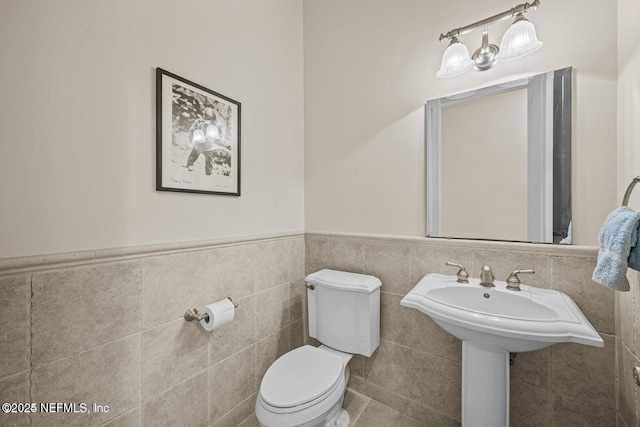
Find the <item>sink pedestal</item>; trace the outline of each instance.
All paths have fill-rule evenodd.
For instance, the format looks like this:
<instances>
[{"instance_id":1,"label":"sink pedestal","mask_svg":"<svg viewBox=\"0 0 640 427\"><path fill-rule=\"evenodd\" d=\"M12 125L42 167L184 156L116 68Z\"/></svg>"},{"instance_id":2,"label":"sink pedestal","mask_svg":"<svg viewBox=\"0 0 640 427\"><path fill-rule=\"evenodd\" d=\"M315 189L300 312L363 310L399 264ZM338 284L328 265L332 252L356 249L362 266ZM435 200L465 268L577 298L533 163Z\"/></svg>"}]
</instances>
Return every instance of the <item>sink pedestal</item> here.
<instances>
[{"instance_id":1,"label":"sink pedestal","mask_svg":"<svg viewBox=\"0 0 640 427\"><path fill-rule=\"evenodd\" d=\"M463 341L462 346L462 427L509 427L509 353L495 347L487 346L477 342Z\"/></svg>"}]
</instances>

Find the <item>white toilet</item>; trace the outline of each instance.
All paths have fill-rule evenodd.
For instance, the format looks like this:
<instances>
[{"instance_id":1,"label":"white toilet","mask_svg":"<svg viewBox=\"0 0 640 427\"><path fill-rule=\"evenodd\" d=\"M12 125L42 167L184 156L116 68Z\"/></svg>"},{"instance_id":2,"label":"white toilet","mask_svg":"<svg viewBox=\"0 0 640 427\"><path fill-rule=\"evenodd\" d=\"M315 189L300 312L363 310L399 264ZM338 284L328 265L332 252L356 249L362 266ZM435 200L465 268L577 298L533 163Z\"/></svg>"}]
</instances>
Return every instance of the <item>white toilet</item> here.
<instances>
[{"instance_id":1,"label":"white toilet","mask_svg":"<svg viewBox=\"0 0 640 427\"><path fill-rule=\"evenodd\" d=\"M307 276L309 335L323 343L319 348L307 345L293 350L280 357L272 364L263 377L256 403L256 415L262 427L348 427L350 417L342 407L349 374L347 364L354 353L370 357L379 345L380 317L380 280L372 276L325 269Z\"/></svg>"}]
</instances>

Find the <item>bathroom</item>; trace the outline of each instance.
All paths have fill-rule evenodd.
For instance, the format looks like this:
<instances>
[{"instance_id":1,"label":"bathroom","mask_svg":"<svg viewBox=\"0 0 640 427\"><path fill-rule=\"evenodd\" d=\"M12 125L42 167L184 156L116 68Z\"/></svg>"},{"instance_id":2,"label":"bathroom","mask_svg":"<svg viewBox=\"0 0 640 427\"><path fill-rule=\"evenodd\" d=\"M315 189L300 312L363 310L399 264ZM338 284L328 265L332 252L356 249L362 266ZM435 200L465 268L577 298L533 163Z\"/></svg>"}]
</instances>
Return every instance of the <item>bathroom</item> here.
<instances>
[{"instance_id":1,"label":"bathroom","mask_svg":"<svg viewBox=\"0 0 640 427\"><path fill-rule=\"evenodd\" d=\"M629 270L630 292L617 292L590 281L596 264L599 230L608 214L619 206L630 179L640 174L640 36L637 31L640 7L636 0L542 0L539 8L527 14L545 45L532 54L482 72L471 71L445 80L436 77L445 47L438 35L513 7L519 2L455 0L182 0L81 1L3 0L0 5L0 394L2 403L84 403L110 409L87 414L70 411L0 414L1 426L256 426L255 404L263 375L279 356L306 344L319 345L309 336L305 276L325 268L375 276L380 279L380 345L371 357L355 355L349 363L350 377L344 405L356 427L461 426L461 342L438 327L428 316L400 305L400 301L426 273L456 274L445 262L463 263L475 279L488 264L501 282L516 268L532 268L536 274L522 277L525 284L564 292L574 300L605 343L602 348L562 343L536 351L519 353L510 372L510 426L640 426L640 391L630 372L640 364L640 273ZM427 237L425 105L429 100L568 67L573 69L572 246ZM240 197L156 191L156 71L159 67L242 103ZM209 333L183 317L186 311L228 297L238 304L233 321ZM509 20L490 25L491 43L499 43ZM479 29L462 38L471 51L480 45ZM640 195L633 194L629 206L640 210Z\"/></svg>"}]
</instances>

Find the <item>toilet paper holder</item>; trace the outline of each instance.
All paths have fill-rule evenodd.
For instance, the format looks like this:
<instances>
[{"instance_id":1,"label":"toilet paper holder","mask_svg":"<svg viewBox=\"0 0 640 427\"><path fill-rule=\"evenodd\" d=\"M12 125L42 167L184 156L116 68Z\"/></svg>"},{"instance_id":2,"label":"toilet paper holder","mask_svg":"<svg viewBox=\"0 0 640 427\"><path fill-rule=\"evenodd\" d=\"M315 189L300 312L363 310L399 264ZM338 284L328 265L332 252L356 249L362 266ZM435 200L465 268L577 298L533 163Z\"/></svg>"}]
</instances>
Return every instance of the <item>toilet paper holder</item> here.
<instances>
[{"instance_id":1,"label":"toilet paper holder","mask_svg":"<svg viewBox=\"0 0 640 427\"><path fill-rule=\"evenodd\" d=\"M204 320L207 322L209 317L207 313L199 314L198 310L195 308L191 308L186 311L184 315L184 319L187 321L191 321L195 320L199 321ZM233 301L231 297L225 297L233 304L234 308L238 308L238 304Z\"/></svg>"}]
</instances>

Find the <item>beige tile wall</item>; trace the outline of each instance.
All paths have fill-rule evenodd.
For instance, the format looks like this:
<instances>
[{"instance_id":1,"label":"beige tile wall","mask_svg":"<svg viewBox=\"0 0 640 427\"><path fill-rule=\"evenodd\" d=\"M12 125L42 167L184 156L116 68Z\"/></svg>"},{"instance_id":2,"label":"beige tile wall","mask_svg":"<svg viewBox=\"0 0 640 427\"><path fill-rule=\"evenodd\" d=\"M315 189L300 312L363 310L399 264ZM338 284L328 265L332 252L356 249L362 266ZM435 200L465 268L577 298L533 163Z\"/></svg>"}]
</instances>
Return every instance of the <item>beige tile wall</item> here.
<instances>
[{"instance_id":1,"label":"beige tile wall","mask_svg":"<svg viewBox=\"0 0 640 427\"><path fill-rule=\"evenodd\" d=\"M526 277L525 283L540 287L557 289L571 296L601 335L606 345L601 349L573 344L560 344L539 351L519 354L511 371L511 426L558 426L603 427L616 425L616 392L615 383L616 349L614 292L590 281L596 260L596 249L555 247L556 246L475 242L454 242L445 240L306 234L306 263L307 273L326 267L375 275L382 280L381 307L381 345L371 358L356 357L351 361L352 389L401 413L423 426L454 426L460 424L461 370L461 343L440 328L421 312L399 306L400 299L428 272L455 273L455 269L445 266L446 260L464 264L475 278L483 264L491 265L497 278L504 281L512 269L534 268L536 275Z\"/></svg>"},{"instance_id":2,"label":"beige tile wall","mask_svg":"<svg viewBox=\"0 0 640 427\"><path fill-rule=\"evenodd\" d=\"M460 423L460 343L419 312L401 307L399 301L425 273L455 273L443 264L446 260L465 264L474 277L484 263L491 265L500 280L515 268L535 268L536 274L526 279L532 285L557 289L570 295L601 334L606 344L602 350L568 343L518 355L511 372L511 414L513 426L607 426L638 427L638 388L631 382L631 367L638 364L640 273L630 273L632 293L617 294L590 281L595 261L594 250L467 242L463 244L431 239L370 238L311 234L215 246L170 253L139 254L121 259L87 260L68 266L0 271L0 401L93 402L111 406L109 413L89 415L68 414L0 415L0 426L85 425L132 426L152 425L255 426L253 411L257 389L264 372L277 357L304 343L307 323L304 274L324 267L377 275L383 282L381 298L381 346L371 358L355 356L351 363L351 388L373 400L357 425L365 425L369 416L386 409L376 406L377 401L401 413L406 425L455 426ZM240 305L233 323L209 334L182 319L185 310L229 295Z\"/></svg>"},{"instance_id":3,"label":"beige tile wall","mask_svg":"<svg viewBox=\"0 0 640 427\"><path fill-rule=\"evenodd\" d=\"M640 365L640 271L629 270L627 276L630 283L630 292L616 293L616 316L615 320L617 335L617 362L616 377L617 383L616 388L618 415L618 427L640 427L640 388L633 381L632 372L633 368Z\"/></svg>"},{"instance_id":4,"label":"beige tile wall","mask_svg":"<svg viewBox=\"0 0 640 427\"><path fill-rule=\"evenodd\" d=\"M303 343L304 238L302 234L286 237L185 250L175 253L138 254L121 259L86 260L74 265L37 267L17 272L0 271L0 401L8 402L82 402L109 405L109 412L89 415L67 413L22 415L0 414L0 426L169 426L184 425L226 427L240 425L246 417L246 426L252 426L256 392L264 372L278 356ZM230 295L239 304L234 321L210 333L181 317L188 308L202 306Z\"/></svg>"}]
</instances>

